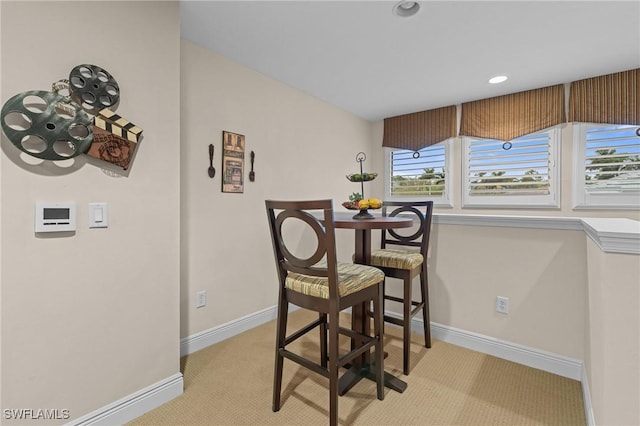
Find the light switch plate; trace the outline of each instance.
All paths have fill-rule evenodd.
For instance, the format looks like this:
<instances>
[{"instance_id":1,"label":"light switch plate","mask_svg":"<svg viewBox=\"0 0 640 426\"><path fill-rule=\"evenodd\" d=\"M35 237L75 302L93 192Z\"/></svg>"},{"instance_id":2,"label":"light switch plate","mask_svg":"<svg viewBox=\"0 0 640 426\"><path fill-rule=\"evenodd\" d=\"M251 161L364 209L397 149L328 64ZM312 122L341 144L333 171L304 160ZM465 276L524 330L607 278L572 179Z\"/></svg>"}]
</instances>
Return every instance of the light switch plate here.
<instances>
[{"instance_id":1,"label":"light switch plate","mask_svg":"<svg viewBox=\"0 0 640 426\"><path fill-rule=\"evenodd\" d=\"M108 216L107 203L89 203L89 228L108 228Z\"/></svg>"}]
</instances>

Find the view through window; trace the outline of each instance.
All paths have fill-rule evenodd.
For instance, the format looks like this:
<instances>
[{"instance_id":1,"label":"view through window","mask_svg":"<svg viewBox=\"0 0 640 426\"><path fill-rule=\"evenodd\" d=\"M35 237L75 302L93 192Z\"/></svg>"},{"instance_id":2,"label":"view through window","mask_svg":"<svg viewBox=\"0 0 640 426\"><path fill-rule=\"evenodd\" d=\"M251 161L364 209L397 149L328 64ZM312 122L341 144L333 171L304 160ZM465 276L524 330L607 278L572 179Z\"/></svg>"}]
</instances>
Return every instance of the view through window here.
<instances>
[{"instance_id":1,"label":"view through window","mask_svg":"<svg viewBox=\"0 0 640 426\"><path fill-rule=\"evenodd\" d=\"M636 126L614 125L579 124L574 127L574 153L576 151L574 181L574 206L579 207L625 207L640 208L640 135L638 135L640 128Z\"/></svg>"},{"instance_id":2,"label":"view through window","mask_svg":"<svg viewBox=\"0 0 640 426\"><path fill-rule=\"evenodd\" d=\"M548 131L523 136L507 142L499 140L464 138L463 160L464 178L463 205L468 206L491 207L495 206L506 207L557 207L558 180L557 175L558 129L553 129Z\"/></svg>"},{"instance_id":3,"label":"view through window","mask_svg":"<svg viewBox=\"0 0 640 426\"><path fill-rule=\"evenodd\" d=\"M450 142L446 141L422 149L418 151L390 149L388 151L389 180L385 196L386 198L407 199L416 198L433 200L437 202L447 202L448 145Z\"/></svg>"}]
</instances>

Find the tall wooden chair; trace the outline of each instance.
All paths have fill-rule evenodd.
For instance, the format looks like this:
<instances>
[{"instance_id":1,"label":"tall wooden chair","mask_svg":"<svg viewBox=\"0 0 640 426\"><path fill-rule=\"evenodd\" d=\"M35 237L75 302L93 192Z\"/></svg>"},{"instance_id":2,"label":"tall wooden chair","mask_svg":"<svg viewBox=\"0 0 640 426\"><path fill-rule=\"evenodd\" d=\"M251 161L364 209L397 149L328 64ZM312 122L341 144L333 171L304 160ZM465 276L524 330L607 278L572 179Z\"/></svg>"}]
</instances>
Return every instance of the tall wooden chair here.
<instances>
[{"instance_id":1,"label":"tall wooden chair","mask_svg":"<svg viewBox=\"0 0 640 426\"><path fill-rule=\"evenodd\" d=\"M280 410L283 367L284 357L329 379L330 425L338 425L339 369L368 352L372 347L375 351L374 372L377 384L377 399L384 400L382 326L383 322L382 297L382 285L385 275L378 269L370 266L337 262L332 200L302 201L281 201L265 200L266 207L273 245L279 284L273 398L272 410L276 412ZM339 323L339 311L360 304L369 305L373 303L374 328L372 335L341 327ZM320 364L288 347L292 343L317 327L320 331ZM287 336L288 307L290 303L319 313L318 319ZM295 250L306 234L300 231L306 227L311 228L316 238L308 238L309 244L314 244L313 254L307 257ZM339 333L352 338L352 347L339 352Z\"/></svg>"},{"instance_id":2,"label":"tall wooden chair","mask_svg":"<svg viewBox=\"0 0 640 426\"><path fill-rule=\"evenodd\" d=\"M383 285L384 301L389 300L401 303L403 307L402 319L384 314L384 321L399 325L403 328L403 372L405 376L409 374L410 364L411 320L418 312L422 312L424 324L424 331L425 347L431 348L431 340L428 289L427 258L433 209L433 201L409 202L384 201L382 211L382 216L410 215L415 216L417 229L412 235L402 235L394 230L382 230L381 243L381 249L372 252L370 265L381 269L387 277L397 278L403 280L403 297L398 297L387 294L386 283ZM412 289L412 283L416 276L420 276L420 300L414 300Z\"/></svg>"}]
</instances>

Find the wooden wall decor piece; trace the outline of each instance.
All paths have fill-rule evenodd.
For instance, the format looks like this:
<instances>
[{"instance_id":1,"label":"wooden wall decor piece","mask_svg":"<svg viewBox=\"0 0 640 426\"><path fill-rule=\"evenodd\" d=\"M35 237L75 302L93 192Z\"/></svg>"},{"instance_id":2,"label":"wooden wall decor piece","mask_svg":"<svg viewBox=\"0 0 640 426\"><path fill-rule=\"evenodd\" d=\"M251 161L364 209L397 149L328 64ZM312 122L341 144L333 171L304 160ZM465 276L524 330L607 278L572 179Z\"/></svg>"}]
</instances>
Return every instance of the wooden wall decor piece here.
<instances>
[{"instance_id":1,"label":"wooden wall decor piece","mask_svg":"<svg viewBox=\"0 0 640 426\"><path fill-rule=\"evenodd\" d=\"M223 131L222 180L222 192L235 193L243 193L244 183L244 163L245 141L245 136L231 132Z\"/></svg>"},{"instance_id":2,"label":"wooden wall decor piece","mask_svg":"<svg viewBox=\"0 0 640 426\"><path fill-rule=\"evenodd\" d=\"M86 154L87 155L115 165L126 171L129 167L143 130L127 120L104 107L94 119L93 128L93 140Z\"/></svg>"}]
</instances>

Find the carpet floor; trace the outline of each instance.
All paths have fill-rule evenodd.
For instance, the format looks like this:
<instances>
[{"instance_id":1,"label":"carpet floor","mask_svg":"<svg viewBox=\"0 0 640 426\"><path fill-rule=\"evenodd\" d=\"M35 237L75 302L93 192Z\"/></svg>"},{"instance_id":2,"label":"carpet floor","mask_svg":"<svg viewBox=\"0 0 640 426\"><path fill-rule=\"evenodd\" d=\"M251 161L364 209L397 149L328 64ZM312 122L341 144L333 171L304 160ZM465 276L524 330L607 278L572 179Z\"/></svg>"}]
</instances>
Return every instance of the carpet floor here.
<instances>
[{"instance_id":1,"label":"carpet floor","mask_svg":"<svg viewBox=\"0 0 640 426\"><path fill-rule=\"evenodd\" d=\"M385 400L376 399L375 382L363 379L345 395L339 398L339 422L343 425L485 425L489 426L548 425L586 425L581 386L577 381L435 340L429 350L423 346L423 336L416 334L412 335L411 370L408 376L402 375L402 341L399 328L385 325L385 370L407 382L407 389L402 394L385 388ZM328 380L286 359L284 365L282 406L278 413L271 410L274 359L275 320L263 325L182 358L181 365L185 386L183 395L128 423L132 426L191 425L323 425L328 423ZM316 332L295 342L300 352L308 357L320 351ZM290 314L290 329L313 319L315 314L300 310ZM341 324L348 324L349 316L341 317Z\"/></svg>"}]
</instances>

